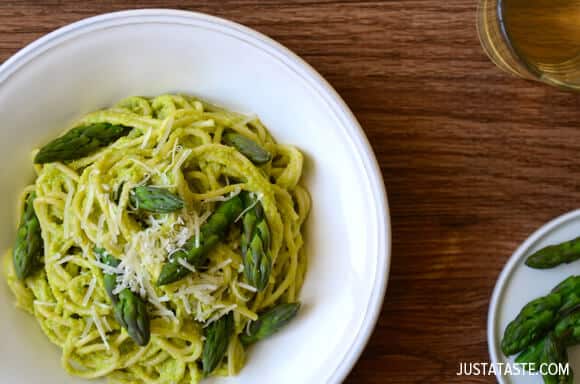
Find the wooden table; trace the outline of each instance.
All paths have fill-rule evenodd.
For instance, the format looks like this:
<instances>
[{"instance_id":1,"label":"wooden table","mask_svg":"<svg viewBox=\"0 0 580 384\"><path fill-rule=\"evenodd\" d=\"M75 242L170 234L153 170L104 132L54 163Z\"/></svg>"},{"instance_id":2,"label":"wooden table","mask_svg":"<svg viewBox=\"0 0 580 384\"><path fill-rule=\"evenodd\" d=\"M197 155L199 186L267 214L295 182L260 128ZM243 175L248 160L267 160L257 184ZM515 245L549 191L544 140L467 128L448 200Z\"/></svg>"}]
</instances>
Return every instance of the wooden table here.
<instances>
[{"instance_id":1,"label":"wooden table","mask_svg":"<svg viewBox=\"0 0 580 384\"><path fill-rule=\"evenodd\" d=\"M509 77L495 68L481 51L474 26L475 0L313 1L238 0L220 1L67 1L61 0L5 1L0 2L0 62L43 34L78 19L105 12L138 7L168 7L195 10L229 18L267 34L299 54L329 80L347 102L363 126L378 157L389 196L393 229L393 258L389 285L381 317L370 342L347 382L352 383L494 383L491 377L455 377L459 361L487 361L486 324L488 303L497 275L512 252L531 232L551 218L578 207L580 196L580 161L579 96L549 87Z\"/></svg>"}]
</instances>

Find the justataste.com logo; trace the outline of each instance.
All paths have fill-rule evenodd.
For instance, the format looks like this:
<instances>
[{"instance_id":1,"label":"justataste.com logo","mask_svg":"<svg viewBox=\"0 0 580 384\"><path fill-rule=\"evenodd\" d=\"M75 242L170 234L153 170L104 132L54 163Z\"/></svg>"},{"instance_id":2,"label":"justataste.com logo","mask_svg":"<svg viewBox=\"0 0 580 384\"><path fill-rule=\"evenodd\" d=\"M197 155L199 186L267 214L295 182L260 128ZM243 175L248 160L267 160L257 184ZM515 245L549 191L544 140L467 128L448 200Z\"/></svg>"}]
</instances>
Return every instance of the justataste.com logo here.
<instances>
[{"instance_id":1,"label":"justataste.com logo","mask_svg":"<svg viewBox=\"0 0 580 384\"><path fill-rule=\"evenodd\" d=\"M460 362L456 374L458 376L521 376L548 375L552 376L569 375L571 371L568 363L543 363L539 364L533 363L501 363L479 362Z\"/></svg>"}]
</instances>

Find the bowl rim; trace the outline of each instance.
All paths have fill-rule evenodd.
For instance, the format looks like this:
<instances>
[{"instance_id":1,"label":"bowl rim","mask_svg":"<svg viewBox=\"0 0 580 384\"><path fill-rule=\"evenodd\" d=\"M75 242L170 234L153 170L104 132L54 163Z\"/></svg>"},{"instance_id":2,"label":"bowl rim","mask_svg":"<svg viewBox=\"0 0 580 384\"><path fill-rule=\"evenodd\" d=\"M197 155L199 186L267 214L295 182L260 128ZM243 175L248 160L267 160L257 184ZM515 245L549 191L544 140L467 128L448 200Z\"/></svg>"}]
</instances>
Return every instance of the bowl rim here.
<instances>
[{"instance_id":1,"label":"bowl rim","mask_svg":"<svg viewBox=\"0 0 580 384\"><path fill-rule=\"evenodd\" d=\"M195 22L210 25L212 30L235 37L253 45L278 60L303 79L327 105L341 124L338 125L355 148L357 157L367 174L375 212L369 213L375 220L374 226L377 230L376 243L376 274L364 317L353 343L349 347L334 371L328 378L328 383L342 382L353 368L369 340L379 317L386 291L390 267L392 243L389 207L385 187L380 168L368 139L353 113L332 86L314 69L300 57L276 41L257 31L226 19L198 12L171 9L153 8L118 11L85 18L59 28L28 44L0 65L0 86L21 68L53 48L80 34L89 33L93 30L137 23L147 23L147 19L161 18L174 21L179 20L189 25Z\"/></svg>"}]
</instances>

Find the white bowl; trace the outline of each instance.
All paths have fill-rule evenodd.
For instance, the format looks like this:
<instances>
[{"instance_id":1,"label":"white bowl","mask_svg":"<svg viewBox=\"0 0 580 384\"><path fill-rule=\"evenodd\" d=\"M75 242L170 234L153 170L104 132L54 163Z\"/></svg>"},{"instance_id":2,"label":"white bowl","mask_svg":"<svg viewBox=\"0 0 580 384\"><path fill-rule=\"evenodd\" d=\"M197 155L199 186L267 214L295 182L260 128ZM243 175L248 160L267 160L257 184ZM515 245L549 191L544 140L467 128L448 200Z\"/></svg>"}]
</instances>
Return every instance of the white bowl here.
<instances>
[{"instance_id":1,"label":"white bowl","mask_svg":"<svg viewBox=\"0 0 580 384\"><path fill-rule=\"evenodd\" d=\"M556 244L576 238L580 232L580 209L561 216L544 225L530 236L512 255L499 277L493 292L488 315L488 343L491 360L497 367L508 364L513 364L516 355L508 358L501 351L501 341L505 328L518 314L525 304L534 299L548 294L557 284L572 275L578 275L578 268L580 261L570 264L561 265L555 268L542 270L530 268L525 265L526 258L538 250L549 245ZM517 375L505 375L506 371L499 369L497 379L500 384L539 384L544 383L540 375L521 374ZM580 367L580 345L568 349L570 366L577 374Z\"/></svg>"},{"instance_id":2,"label":"white bowl","mask_svg":"<svg viewBox=\"0 0 580 384\"><path fill-rule=\"evenodd\" d=\"M390 261L390 225L387 202L379 168L363 132L351 112L334 90L313 69L291 52L263 35L231 22L201 14L168 10L140 10L103 15L78 22L58 30L29 45L0 67L0 193L3 197L0 201L0 248L7 249L14 239L15 208L16 194L31 177L30 150L59 132L74 119L87 112L104 107L128 95L154 95L169 92L193 93L234 110L257 113L280 142L295 144L305 152L307 159L305 182L312 194L313 208L308 224L306 238L309 267L301 298L305 308L296 320L281 332L252 349L246 366L238 377L231 379L214 379L214 382L257 383L337 383L343 380L364 348L379 314L386 286ZM0 379L4 383L81 383L85 381L67 376L60 368L60 351L45 338L33 318L12 307L13 298L3 282L0 287Z\"/></svg>"}]
</instances>

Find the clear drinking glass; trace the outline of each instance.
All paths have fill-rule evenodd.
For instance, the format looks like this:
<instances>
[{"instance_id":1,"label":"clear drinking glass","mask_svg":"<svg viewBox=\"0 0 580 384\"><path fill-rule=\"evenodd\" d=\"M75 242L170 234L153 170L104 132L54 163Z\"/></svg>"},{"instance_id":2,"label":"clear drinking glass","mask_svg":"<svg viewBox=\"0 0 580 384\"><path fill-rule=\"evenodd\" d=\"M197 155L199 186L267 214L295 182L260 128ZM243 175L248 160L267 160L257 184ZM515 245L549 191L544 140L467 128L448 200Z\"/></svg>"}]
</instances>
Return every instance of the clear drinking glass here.
<instances>
[{"instance_id":1,"label":"clear drinking glass","mask_svg":"<svg viewBox=\"0 0 580 384\"><path fill-rule=\"evenodd\" d=\"M515 75L570 89L580 90L580 0L480 0L477 16L477 25L481 43L488 56L500 68Z\"/></svg>"}]
</instances>

